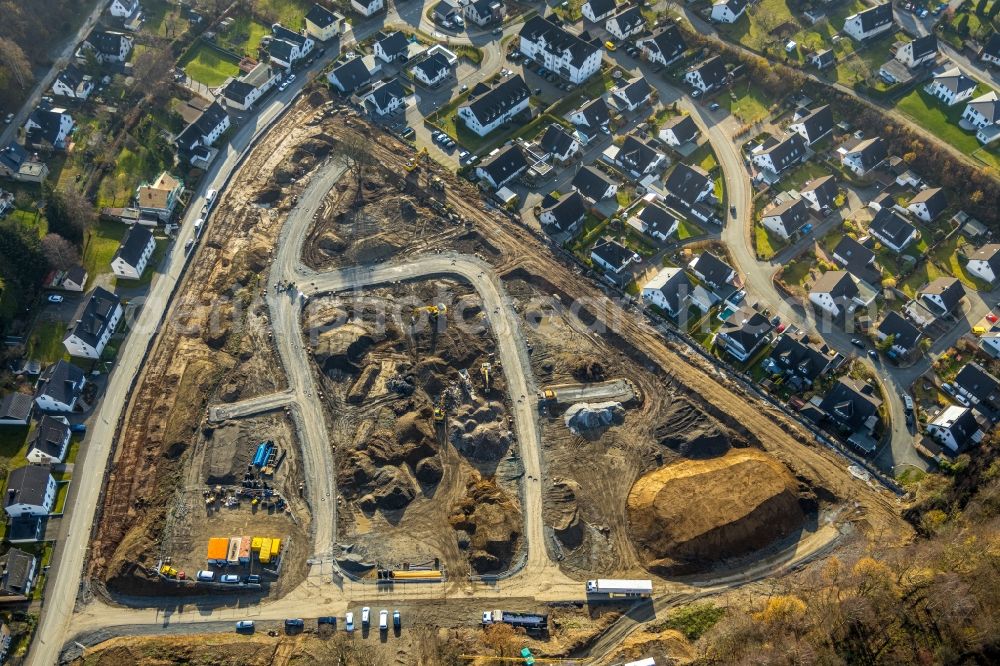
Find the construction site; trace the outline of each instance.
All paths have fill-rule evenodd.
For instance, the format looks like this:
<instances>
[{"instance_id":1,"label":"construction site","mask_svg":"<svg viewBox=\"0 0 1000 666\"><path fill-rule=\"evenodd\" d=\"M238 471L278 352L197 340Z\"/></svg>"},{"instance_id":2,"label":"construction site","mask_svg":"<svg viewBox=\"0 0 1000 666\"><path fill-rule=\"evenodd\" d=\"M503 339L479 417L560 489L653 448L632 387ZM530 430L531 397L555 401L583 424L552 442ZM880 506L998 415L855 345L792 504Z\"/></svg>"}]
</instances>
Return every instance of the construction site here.
<instances>
[{"instance_id":1,"label":"construction site","mask_svg":"<svg viewBox=\"0 0 1000 666\"><path fill-rule=\"evenodd\" d=\"M693 580L722 596L741 571L759 571L758 581L800 557L903 541L910 535L889 494L857 482L841 459L789 419L607 295L538 235L488 206L469 185L315 92L302 98L256 147L225 194L152 349L120 430L89 562L90 587L114 594L159 594L166 582L145 573L163 563L190 573L204 568L209 538L281 538L281 569L268 598L354 602L348 589L303 582L311 558L330 556L347 578L376 579L380 569L429 568L462 585L462 596L476 596L469 578L509 574L508 589L536 601L583 597L583 580L600 577L654 578L658 587ZM676 657L691 646L662 626L651 635L620 619L624 605L586 607L582 602L538 644L548 655L590 652L624 656L634 640L676 642ZM423 632L394 647L399 663L439 663L442 645L486 640L467 598L458 617L446 585L420 587ZM283 663L275 654L314 650L311 637L281 639L257 635L243 663ZM342 153L360 137L369 153L363 170ZM302 267L276 259L300 237ZM131 655L143 638L110 646L103 655ZM258 447L268 441L280 453L257 468ZM709 593L686 588L669 599L674 605Z\"/></svg>"}]
</instances>

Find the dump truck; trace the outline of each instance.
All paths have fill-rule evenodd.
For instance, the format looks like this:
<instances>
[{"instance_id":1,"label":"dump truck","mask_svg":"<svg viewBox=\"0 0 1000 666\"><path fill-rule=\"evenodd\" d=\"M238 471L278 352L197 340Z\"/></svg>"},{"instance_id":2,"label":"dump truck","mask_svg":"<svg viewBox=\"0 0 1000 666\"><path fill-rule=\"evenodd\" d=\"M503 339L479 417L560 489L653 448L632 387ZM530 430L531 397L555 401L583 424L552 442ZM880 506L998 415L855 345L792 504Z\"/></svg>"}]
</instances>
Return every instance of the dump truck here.
<instances>
[{"instance_id":1,"label":"dump truck","mask_svg":"<svg viewBox=\"0 0 1000 666\"><path fill-rule=\"evenodd\" d=\"M586 591L588 595L593 594L606 595L610 597L636 597L640 598L652 596L652 581L643 579L597 579L586 581Z\"/></svg>"},{"instance_id":2,"label":"dump truck","mask_svg":"<svg viewBox=\"0 0 1000 666\"><path fill-rule=\"evenodd\" d=\"M499 610L484 611L482 615L482 622L483 626L488 626L493 624L502 623L510 624L511 626L523 628L530 633L533 632L543 632L547 630L547 615L535 613L527 613Z\"/></svg>"}]
</instances>

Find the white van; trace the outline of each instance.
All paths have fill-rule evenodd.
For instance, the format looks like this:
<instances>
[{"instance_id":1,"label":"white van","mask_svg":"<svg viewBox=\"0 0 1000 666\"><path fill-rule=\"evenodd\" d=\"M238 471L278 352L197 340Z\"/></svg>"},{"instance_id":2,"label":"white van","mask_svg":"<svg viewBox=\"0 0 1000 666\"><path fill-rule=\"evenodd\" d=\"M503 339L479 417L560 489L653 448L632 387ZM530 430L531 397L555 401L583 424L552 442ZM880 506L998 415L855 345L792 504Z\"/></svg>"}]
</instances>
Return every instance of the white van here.
<instances>
[{"instance_id":1,"label":"white van","mask_svg":"<svg viewBox=\"0 0 1000 666\"><path fill-rule=\"evenodd\" d=\"M209 189L206 193L205 197L207 205L211 206L214 202L217 195L217 189Z\"/></svg>"},{"instance_id":2,"label":"white van","mask_svg":"<svg viewBox=\"0 0 1000 666\"><path fill-rule=\"evenodd\" d=\"M386 609L382 609L379 614L379 630L384 632L388 630L388 612Z\"/></svg>"},{"instance_id":3,"label":"white van","mask_svg":"<svg viewBox=\"0 0 1000 666\"><path fill-rule=\"evenodd\" d=\"M200 236L204 222L204 218L198 218L194 224L194 230L196 238Z\"/></svg>"}]
</instances>

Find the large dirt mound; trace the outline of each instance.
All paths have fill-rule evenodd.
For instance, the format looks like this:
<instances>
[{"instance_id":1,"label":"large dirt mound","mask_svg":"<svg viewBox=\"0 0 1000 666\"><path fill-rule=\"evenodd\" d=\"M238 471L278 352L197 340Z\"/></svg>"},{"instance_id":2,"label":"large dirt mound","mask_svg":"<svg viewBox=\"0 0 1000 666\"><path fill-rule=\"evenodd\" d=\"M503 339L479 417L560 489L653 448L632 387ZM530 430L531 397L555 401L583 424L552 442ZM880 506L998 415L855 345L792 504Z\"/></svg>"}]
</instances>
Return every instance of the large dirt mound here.
<instances>
[{"instance_id":1,"label":"large dirt mound","mask_svg":"<svg viewBox=\"0 0 1000 666\"><path fill-rule=\"evenodd\" d=\"M780 462L758 449L732 449L723 456L701 460L685 460L662 467L640 478L631 489L627 501L628 522L632 535L652 570L664 573L680 573L709 567L720 560L745 555L790 534L801 526L805 517L800 502L798 483Z\"/></svg>"},{"instance_id":2,"label":"large dirt mound","mask_svg":"<svg viewBox=\"0 0 1000 666\"><path fill-rule=\"evenodd\" d=\"M521 516L518 502L504 492L502 488L492 479L473 478L468 483L466 496L456 505L449 520L454 529L465 534L458 538L469 552L469 560L474 570L480 574L502 571L509 567L514 554L520 545L521 531Z\"/></svg>"}]
</instances>

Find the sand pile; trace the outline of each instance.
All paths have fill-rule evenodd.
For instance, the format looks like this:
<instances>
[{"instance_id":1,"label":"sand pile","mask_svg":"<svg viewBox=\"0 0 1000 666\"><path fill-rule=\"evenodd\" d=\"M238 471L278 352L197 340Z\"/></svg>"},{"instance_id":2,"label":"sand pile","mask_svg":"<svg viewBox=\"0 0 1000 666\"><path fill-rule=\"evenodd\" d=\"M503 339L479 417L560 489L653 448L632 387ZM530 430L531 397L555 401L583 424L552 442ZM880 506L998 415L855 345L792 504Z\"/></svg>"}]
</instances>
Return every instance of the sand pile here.
<instances>
[{"instance_id":1,"label":"sand pile","mask_svg":"<svg viewBox=\"0 0 1000 666\"><path fill-rule=\"evenodd\" d=\"M580 518L577 497L581 487L576 481L567 478L555 477L550 487L546 488L545 493L546 522L550 523L556 536L563 546L573 549L579 546L583 539L583 525Z\"/></svg>"},{"instance_id":2,"label":"sand pile","mask_svg":"<svg viewBox=\"0 0 1000 666\"><path fill-rule=\"evenodd\" d=\"M748 554L790 534L802 526L804 518L797 481L779 461L756 449L731 449L723 456L700 460L685 460L662 467L640 478L631 489L627 501L627 513L631 534L651 570L663 573L683 573L706 568L723 559Z\"/></svg>"},{"instance_id":3,"label":"sand pile","mask_svg":"<svg viewBox=\"0 0 1000 666\"><path fill-rule=\"evenodd\" d=\"M575 434L585 436L599 436L611 426L623 423L625 415L625 411L620 402L606 402L604 403L578 403L569 407L564 416L566 426Z\"/></svg>"},{"instance_id":4,"label":"sand pile","mask_svg":"<svg viewBox=\"0 0 1000 666\"><path fill-rule=\"evenodd\" d=\"M459 540L468 550L469 561L474 571L480 574L502 571L509 567L514 554L519 546L521 535L521 517L519 503L507 494L491 479L473 478L468 483L466 496L457 503L449 519L450 523L455 530L460 532Z\"/></svg>"}]
</instances>

